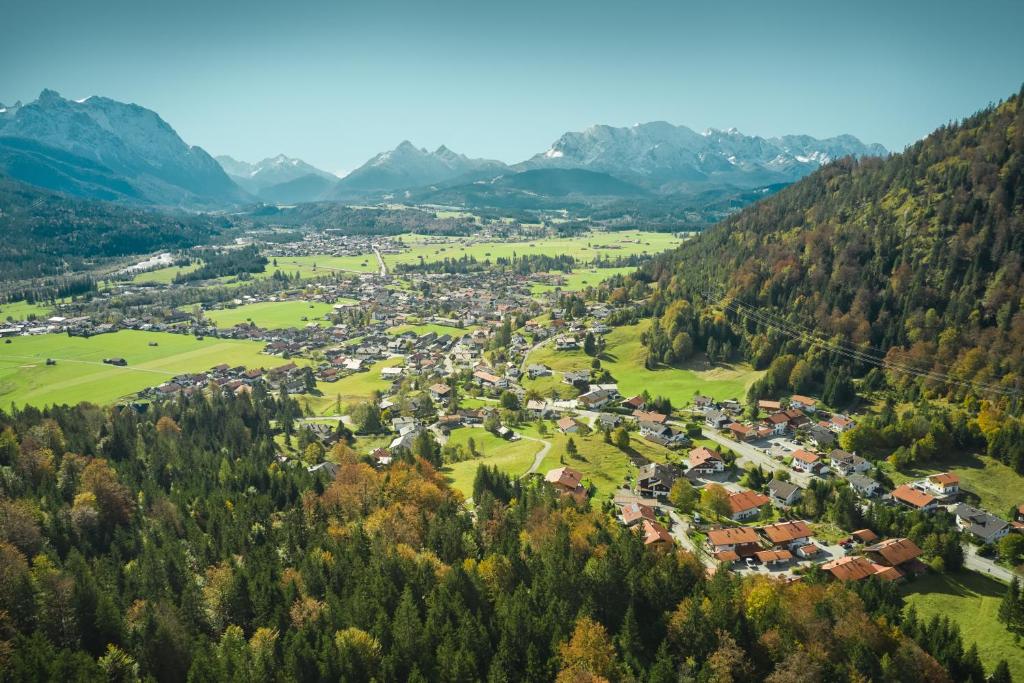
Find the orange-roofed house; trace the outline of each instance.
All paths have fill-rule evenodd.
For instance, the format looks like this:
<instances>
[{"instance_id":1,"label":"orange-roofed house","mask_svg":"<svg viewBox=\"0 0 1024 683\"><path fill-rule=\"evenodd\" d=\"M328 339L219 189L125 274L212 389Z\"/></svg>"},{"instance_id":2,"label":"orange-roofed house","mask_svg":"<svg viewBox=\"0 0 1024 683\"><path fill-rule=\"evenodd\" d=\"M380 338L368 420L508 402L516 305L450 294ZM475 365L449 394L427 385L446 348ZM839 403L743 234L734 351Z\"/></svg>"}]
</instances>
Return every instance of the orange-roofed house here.
<instances>
[{"instance_id":1,"label":"orange-roofed house","mask_svg":"<svg viewBox=\"0 0 1024 683\"><path fill-rule=\"evenodd\" d=\"M654 510L649 506L634 502L623 505L621 512L622 520L626 526L631 526L645 520L656 521L656 516Z\"/></svg>"},{"instance_id":2,"label":"orange-roofed house","mask_svg":"<svg viewBox=\"0 0 1024 683\"><path fill-rule=\"evenodd\" d=\"M751 427L735 422L726 425L725 430L729 432L733 438L739 441L747 441L756 438L756 430Z\"/></svg>"},{"instance_id":3,"label":"orange-roofed house","mask_svg":"<svg viewBox=\"0 0 1024 683\"><path fill-rule=\"evenodd\" d=\"M790 406L795 409L810 412L812 413L816 411L818 402L817 399L800 395L794 395L790 397Z\"/></svg>"},{"instance_id":4,"label":"orange-roofed house","mask_svg":"<svg viewBox=\"0 0 1024 683\"><path fill-rule=\"evenodd\" d=\"M767 550L759 551L754 555L759 561L767 566L773 566L785 563L791 560L793 556L789 550L783 549Z\"/></svg>"},{"instance_id":5,"label":"orange-roofed house","mask_svg":"<svg viewBox=\"0 0 1024 683\"><path fill-rule=\"evenodd\" d=\"M674 542L672 536L664 526L657 522L645 519L640 527L643 535L645 547L669 548L673 546Z\"/></svg>"},{"instance_id":6,"label":"orange-roofed house","mask_svg":"<svg viewBox=\"0 0 1024 683\"><path fill-rule=\"evenodd\" d=\"M901 578L899 572L892 572L892 568L879 565L872 562L867 558L862 556L847 556L830 561L821 565L822 569L830 574L835 579L843 582L863 580L871 576L876 576L883 579L890 580Z\"/></svg>"},{"instance_id":7,"label":"orange-roofed house","mask_svg":"<svg viewBox=\"0 0 1024 683\"><path fill-rule=\"evenodd\" d=\"M925 487L937 496L944 497L954 496L958 494L960 490L960 481L958 475L946 472L941 474L930 475L925 481Z\"/></svg>"},{"instance_id":8,"label":"orange-roofed house","mask_svg":"<svg viewBox=\"0 0 1024 683\"><path fill-rule=\"evenodd\" d=\"M720 561L732 561L737 559L741 556L751 556L760 549L758 543L758 535L754 529L747 527L731 527L708 531L707 543L715 557ZM731 552L734 556L724 555Z\"/></svg>"},{"instance_id":9,"label":"orange-roofed house","mask_svg":"<svg viewBox=\"0 0 1024 683\"><path fill-rule=\"evenodd\" d=\"M731 512L730 516L733 520L738 521L756 516L762 506L767 505L771 503L770 499L765 495L755 491L749 490L731 493L730 492L728 500Z\"/></svg>"},{"instance_id":10,"label":"orange-roofed house","mask_svg":"<svg viewBox=\"0 0 1024 683\"><path fill-rule=\"evenodd\" d=\"M925 511L934 510L937 506L936 497L905 484L894 489L891 495L894 500L908 507L919 510Z\"/></svg>"},{"instance_id":11,"label":"orange-roofed house","mask_svg":"<svg viewBox=\"0 0 1024 683\"><path fill-rule=\"evenodd\" d=\"M578 498L585 497L586 493L582 485L583 474L575 469L568 467L561 467L549 471L545 476L545 480L549 483L562 495L571 495Z\"/></svg>"},{"instance_id":12,"label":"orange-roofed house","mask_svg":"<svg viewBox=\"0 0 1024 683\"><path fill-rule=\"evenodd\" d=\"M886 540L865 548L865 552L869 558L881 565L889 567L901 567L916 560L923 554L922 550L911 540L907 538L895 538Z\"/></svg>"},{"instance_id":13,"label":"orange-roofed house","mask_svg":"<svg viewBox=\"0 0 1024 683\"><path fill-rule=\"evenodd\" d=\"M702 446L691 450L688 455L689 465L689 470L702 475L712 474L724 471L725 467L724 459L716 452Z\"/></svg>"},{"instance_id":14,"label":"orange-roofed house","mask_svg":"<svg viewBox=\"0 0 1024 683\"><path fill-rule=\"evenodd\" d=\"M793 452L791 465L793 469L805 472L813 473L818 471L823 468L823 464L819 455L803 449L798 449Z\"/></svg>"},{"instance_id":15,"label":"orange-roofed house","mask_svg":"<svg viewBox=\"0 0 1024 683\"><path fill-rule=\"evenodd\" d=\"M807 544L814 533L806 522L800 521L787 521L765 526L761 530L764 535L774 547L791 548Z\"/></svg>"},{"instance_id":16,"label":"orange-roofed house","mask_svg":"<svg viewBox=\"0 0 1024 683\"><path fill-rule=\"evenodd\" d=\"M556 424L558 428L561 432L569 434L574 433L578 433L580 430L580 424L574 418L567 416L558 420Z\"/></svg>"}]
</instances>

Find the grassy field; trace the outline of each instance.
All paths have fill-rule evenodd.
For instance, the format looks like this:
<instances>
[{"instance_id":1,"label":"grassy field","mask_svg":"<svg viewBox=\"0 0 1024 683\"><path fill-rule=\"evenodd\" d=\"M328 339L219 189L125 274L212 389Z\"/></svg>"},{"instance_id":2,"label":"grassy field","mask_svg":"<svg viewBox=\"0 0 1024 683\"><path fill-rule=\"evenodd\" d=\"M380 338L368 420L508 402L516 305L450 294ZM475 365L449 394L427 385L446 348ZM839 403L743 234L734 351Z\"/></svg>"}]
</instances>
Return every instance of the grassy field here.
<instances>
[{"instance_id":1,"label":"grassy field","mask_svg":"<svg viewBox=\"0 0 1024 683\"><path fill-rule=\"evenodd\" d=\"M1001 658L1007 660L1014 680L1024 680L1024 649L997 619L999 605L1006 588L1000 583L974 572L963 571L955 574L930 574L916 579L906 584L903 590L908 605L914 605L920 618L929 619L934 615L947 616L961 627L965 649L973 642L977 644L982 661L989 674Z\"/></svg>"},{"instance_id":2,"label":"grassy field","mask_svg":"<svg viewBox=\"0 0 1024 683\"><path fill-rule=\"evenodd\" d=\"M186 335L125 330L110 334L86 338L54 334L14 338L11 344L0 344L0 404L38 405L81 402L110 403L150 386L158 385L176 374L206 370L220 363L268 368L283 364L283 360L260 354L263 344L236 340L197 339ZM129 362L125 368L102 364L102 358L121 356ZM46 366L46 358L57 359L57 365ZM159 346L148 346L155 341Z\"/></svg>"},{"instance_id":3,"label":"grassy field","mask_svg":"<svg viewBox=\"0 0 1024 683\"><path fill-rule=\"evenodd\" d=\"M0 320L26 320L33 315L37 318L49 318L52 312L50 307L36 304L32 304L25 301L20 301L14 303L4 304L0 304Z\"/></svg>"},{"instance_id":4,"label":"grassy field","mask_svg":"<svg viewBox=\"0 0 1024 683\"><path fill-rule=\"evenodd\" d=\"M957 474L961 480L961 489L977 495L981 501L981 506L994 514L1005 518L1011 508L1024 502L1024 477L1006 465L986 455L963 455L947 463L937 463L900 473L887 463L883 463L883 468L897 485L922 478L931 474L947 471Z\"/></svg>"},{"instance_id":5,"label":"grassy field","mask_svg":"<svg viewBox=\"0 0 1024 683\"><path fill-rule=\"evenodd\" d=\"M440 336L446 334L456 338L461 337L474 330L476 326L468 328L461 328L431 323L423 324L407 324L389 328L387 334L397 335L409 332L413 332L418 335L423 335L429 332L433 332Z\"/></svg>"},{"instance_id":6,"label":"grassy field","mask_svg":"<svg viewBox=\"0 0 1024 683\"><path fill-rule=\"evenodd\" d=\"M229 309L213 310L204 312L204 316L215 323L220 328L229 328L241 323L251 322L262 328L271 329L296 328L304 327L310 322L315 322L321 326L328 326L332 323L322 318L333 310L333 305L319 302L295 301L253 303Z\"/></svg>"},{"instance_id":7,"label":"grassy field","mask_svg":"<svg viewBox=\"0 0 1024 683\"><path fill-rule=\"evenodd\" d=\"M307 404L316 415L335 415L335 407L339 400L343 411L350 403L368 400L375 391L382 392L390 386L390 381L381 378L380 373L381 368L403 365L404 361L403 357L393 357L373 364L367 372L354 373L334 383L318 382L317 389L323 394L319 396L303 396L298 399Z\"/></svg>"},{"instance_id":8,"label":"grassy field","mask_svg":"<svg viewBox=\"0 0 1024 683\"><path fill-rule=\"evenodd\" d=\"M637 269L631 267L616 267L612 268L592 268L580 269L564 276L566 283L559 288L563 291L580 291L589 286L593 286L616 275L630 273ZM530 290L535 294L542 293L559 289L553 285L535 284Z\"/></svg>"},{"instance_id":9,"label":"grassy field","mask_svg":"<svg viewBox=\"0 0 1024 683\"><path fill-rule=\"evenodd\" d=\"M606 337L607 345L601 364L616 378L621 394L628 396L640 393L645 389L655 396L668 396L676 406L684 406L698 392L719 399L737 398L743 400L749 386L763 373L741 364L702 369L666 368L647 370L644 366L646 351L640 340L641 333L649 323L645 321L637 325L614 328ZM557 351L549 344L534 350L529 357L527 363L542 363L560 372L589 368L592 359L580 351ZM550 378L542 378L540 386L549 389L554 385ZM536 383L526 379L523 384L529 388L535 387Z\"/></svg>"},{"instance_id":10,"label":"grassy field","mask_svg":"<svg viewBox=\"0 0 1024 683\"><path fill-rule=\"evenodd\" d=\"M445 466L444 472L450 484L468 497L472 495L472 487L478 466L482 464L498 467L502 471L517 478L526 473L532 464L535 456L543 448L542 444L530 440L506 441L480 428L463 428L452 431L448 443L461 445L468 450L468 441L470 437L474 440L477 451L483 456Z\"/></svg>"},{"instance_id":11,"label":"grassy field","mask_svg":"<svg viewBox=\"0 0 1024 683\"><path fill-rule=\"evenodd\" d=\"M634 231L619 232L596 232L570 238L541 239L528 242L480 242L468 237L442 238L433 237L427 238L421 235L405 235L400 238L410 249L399 254L384 254L384 260L388 266L404 263L412 263L438 261L448 258L457 259L463 256L471 256L479 260L489 259L493 261L499 257L510 258L514 255L539 254L569 254L586 263L600 257L612 258L637 254L655 254L678 246L683 241L671 234Z\"/></svg>"},{"instance_id":12,"label":"grassy field","mask_svg":"<svg viewBox=\"0 0 1024 683\"><path fill-rule=\"evenodd\" d=\"M563 464L581 471L585 476L585 481L593 484L597 490L595 499L600 500L609 496L617 489L621 487L632 470L632 466L626 454L611 444L605 444L599 432L588 435L567 435L559 433L553 433L548 439L554 444L542 462L538 470L542 474ZM566 451L567 442L571 436L577 448L578 457L570 457Z\"/></svg>"},{"instance_id":13,"label":"grassy field","mask_svg":"<svg viewBox=\"0 0 1024 683\"><path fill-rule=\"evenodd\" d=\"M200 267L200 262L185 266L170 266L144 272L135 276L132 281L136 283L149 283L170 284L178 274L192 272Z\"/></svg>"},{"instance_id":14,"label":"grassy field","mask_svg":"<svg viewBox=\"0 0 1024 683\"><path fill-rule=\"evenodd\" d=\"M299 272L302 278L310 278L321 277L338 272L377 272L379 265L373 253L359 255L347 256L329 256L325 255L307 256L285 256L273 257L263 272L255 277L270 277L277 269L290 275ZM273 265L276 259L277 266Z\"/></svg>"}]
</instances>

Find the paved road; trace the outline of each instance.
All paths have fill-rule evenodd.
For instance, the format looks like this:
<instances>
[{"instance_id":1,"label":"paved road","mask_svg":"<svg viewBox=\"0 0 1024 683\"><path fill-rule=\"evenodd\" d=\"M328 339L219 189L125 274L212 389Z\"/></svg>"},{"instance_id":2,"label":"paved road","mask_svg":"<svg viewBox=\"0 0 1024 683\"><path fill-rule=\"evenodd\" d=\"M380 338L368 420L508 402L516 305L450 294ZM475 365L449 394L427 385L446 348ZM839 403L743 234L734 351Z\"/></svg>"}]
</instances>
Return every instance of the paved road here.
<instances>
[{"instance_id":1,"label":"paved road","mask_svg":"<svg viewBox=\"0 0 1024 683\"><path fill-rule=\"evenodd\" d=\"M536 454L533 462L529 470L523 475L525 476L533 473L537 471L544 458L550 450L552 445L550 441L522 435L520 435L521 439L535 442L543 444L541 450Z\"/></svg>"},{"instance_id":2,"label":"paved road","mask_svg":"<svg viewBox=\"0 0 1024 683\"><path fill-rule=\"evenodd\" d=\"M377 259L379 266L379 275L383 277L388 275L387 270L385 263L379 250L375 245L373 251Z\"/></svg>"},{"instance_id":3,"label":"paved road","mask_svg":"<svg viewBox=\"0 0 1024 683\"><path fill-rule=\"evenodd\" d=\"M778 469L788 469L791 481L805 489L813 478L810 474L790 470L781 462L773 458L761 449L749 444L735 441L705 428L701 433L704 437L730 449L737 455L737 462L741 464L748 463L760 465L767 475Z\"/></svg>"},{"instance_id":4,"label":"paved road","mask_svg":"<svg viewBox=\"0 0 1024 683\"><path fill-rule=\"evenodd\" d=\"M971 544L963 543L964 557L964 566L968 569L990 577L995 578L1006 583L1010 583L1014 575L1011 571L1006 568L995 563L993 560L977 555L977 548Z\"/></svg>"},{"instance_id":5,"label":"paved road","mask_svg":"<svg viewBox=\"0 0 1024 683\"><path fill-rule=\"evenodd\" d=\"M686 549L692 553L708 568L716 568L717 564L715 560L706 553L696 547L692 540L688 535L689 526L688 522L674 511L670 509L669 516L672 522L670 533L680 546Z\"/></svg>"}]
</instances>

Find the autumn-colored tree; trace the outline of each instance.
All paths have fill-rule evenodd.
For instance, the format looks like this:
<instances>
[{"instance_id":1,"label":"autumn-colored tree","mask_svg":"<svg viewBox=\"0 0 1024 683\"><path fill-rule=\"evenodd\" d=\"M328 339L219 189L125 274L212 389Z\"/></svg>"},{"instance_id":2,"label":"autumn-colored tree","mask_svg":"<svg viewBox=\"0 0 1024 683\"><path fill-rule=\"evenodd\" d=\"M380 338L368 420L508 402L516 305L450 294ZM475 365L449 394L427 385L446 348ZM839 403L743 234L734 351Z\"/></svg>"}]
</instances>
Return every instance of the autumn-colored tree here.
<instances>
[{"instance_id":1,"label":"autumn-colored tree","mask_svg":"<svg viewBox=\"0 0 1024 683\"><path fill-rule=\"evenodd\" d=\"M582 616L577 619L571 638L558 649L562 666L556 680L560 683L579 683L585 681L612 681L618 678L618 666L612 641L603 625L588 616Z\"/></svg>"},{"instance_id":2,"label":"autumn-colored tree","mask_svg":"<svg viewBox=\"0 0 1024 683\"><path fill-rule=\"evenodd\" d=\"M710 484L703 489L700 496L700 502L703 509L717 518L728 517L731 513L731 508L729 502L729 492L723 487L716 484Z\"/></svg>"}]
</instances>

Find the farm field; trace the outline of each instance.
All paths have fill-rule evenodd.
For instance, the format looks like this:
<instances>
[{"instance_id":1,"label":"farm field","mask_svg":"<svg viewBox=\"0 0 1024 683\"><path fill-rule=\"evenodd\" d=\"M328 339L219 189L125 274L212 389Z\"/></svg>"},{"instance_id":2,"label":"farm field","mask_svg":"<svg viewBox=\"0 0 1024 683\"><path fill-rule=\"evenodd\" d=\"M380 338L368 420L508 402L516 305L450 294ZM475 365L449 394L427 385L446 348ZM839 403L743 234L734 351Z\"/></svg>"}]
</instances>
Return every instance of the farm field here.
<instances>
[{"instance_id":1,"label":"farm field","mask_svg":"<svg viewBox=\"0 0 1024 683\"><path fill-rule=\"evenodd\" d=\"M543 448L542 444L524 439L517 441L506 441L481 428L465 427L452 431L448 443L461 445L468 450L468 439L473 438L477 450L483 456L444 466L443 471L450 484L468 497L472 495L472 488L477 469L480 465L497 466L501 471L518 478L528 471L536 455Z\"/></svg>"},{"instance_id":2,"label":"farm field","mask_svg":"<svg viewBox=\"0 0 1024 683\"><path fill-rule=\"evenodd\" d=\"M605 280L617 275L625 275L637 269L631 267L615 267L611 268L590 268L578 269L565 276L565 284L560 287L544 284L533 284L530 291L534 294L543 293L560 289L564 291L579 291L585 289L589 286L594 286Z\"/></svg>"},{"instance_id":3,"label":"farm field","mask_svg":"<svg viewBox=\"0 0 1024 683\"><path fill-rule=\"evenodd\" d=\"M25 320L34 315L37 318L44 318L52 316L52 309L48 306L30 303L26 301L20 301L14 303L0 304L0 320L5 321L9 319L16 320Z\"/></svg>"},{"instance_id":4,"label":"farm field","mask_svg":"<svg viewBox=\"0 0 1024 683\"><path fill-rule=\"evenodd\" d=\"M1024 502L1024 477L1006 465L987 455L962 454L960 457L947 463L936 463L904 472L900 472L887 463L883 463L882 467L897 485L920 479L931 474L948 471L958 475L961 481L961 489L974 494L980 498L981 506L992 513L1005 518L1011 508Z\"/></svg>"},{"instance_id":5,"label":"farm field","mask_svg":"<svg viewBox=\"0 0 1024 683\"><path fill-rule=\"evenodd\" d=\"M262 328L271 329L296 328L304 327L310 322L315 322L324 328L332 323L322 318L333 310L333 305L325 303L302 301L278 301L248 304L234 308L205 311L204 316L215 323L220 328L229 328L241 323L251 322Z\"/></svg>"},{"instance_id":6,"label":"farm field","mask_svg":"<svg viewBox=\"0 0 1024 683\"><path fill-rule=\"evenodd\" d=\"M551 238L517 242L480 242L468 237L448 238L427 237L420 235L404 235L399 237L410 249L399 254L384 254L384 261L389 266L405 263L419 263L422 256L424 262L438 261L448 258L457 259L468 255L480 260L502 258L510 258L514 255L539 254L569 254L586 263L597 258L659 253L680 245L682 240L671 234L634 231L618 232L595 232L571 238Z\"/></svg>"},{"instance_id":7,"label":"farm field","mask_svg":"<svg viewBox=\"0 0 1024 683\"><path fill-rule=\"evenodd\" d=\"M666 396L677 406L686 405L698 391L717 399L744 398L749 387L763 373L743 364L725 365L703 370L667 367L649 371L644 366L646 351L640 340L640 335L649 323L645 322L636 325L614 328L606 337L607 345L602 358L602 366L610 372L618 383L620 392L626 396L638 394L646 389L653 396ZM549 344L533 350L527 360L527 364L536 363L544 364L559 372L590 368L591 358L581 351L557 351ZM551 378L542 378L544 388L549 390L562 379L556 376L554 383ZM531 388L534 381L524 379L524 386Z\"/></svg>"},{"instance_id":8,"label":"farm field","mask_svg":"<svg viewBox=\"0 0 1024 683\"><path fill-rule=\"evenodd\" d=\"M1024 680L1024 650L997 618L1000 603L1006 589L1004 585L980 574L968 571L963 571L953 574L929 574L915 579L904 586L903 590L906 603L914 606L920 619L927 620L934 615L947 616L961 627L965 649L975 642L986 670L989 674L1001 658L1007 660L1014 680Z\"/></svg>"},{"instance_id":9,"label":"farm field","mask_svg":"<svg viewBox=\"0 0 1024 683\"><path fill-rule=\"evenodd\" d=\"M164 333L125 330L114 333L86 338L54 334L13 338L11 344L0 344L0 404L32 405L69 404L85 401L103 404L113 402L143 389L163 382L177 374L206 370L220 363L268 368L283 364L283 360L261 354L261 343L236 340L197 339L191 336ZM128 366L120 367L103 364L102 359L115 356L126 358ZM46 358L57 359L56 366L45 365ZM155 341L159 346L148 346Z\"/></svg>"}]
</instances>

